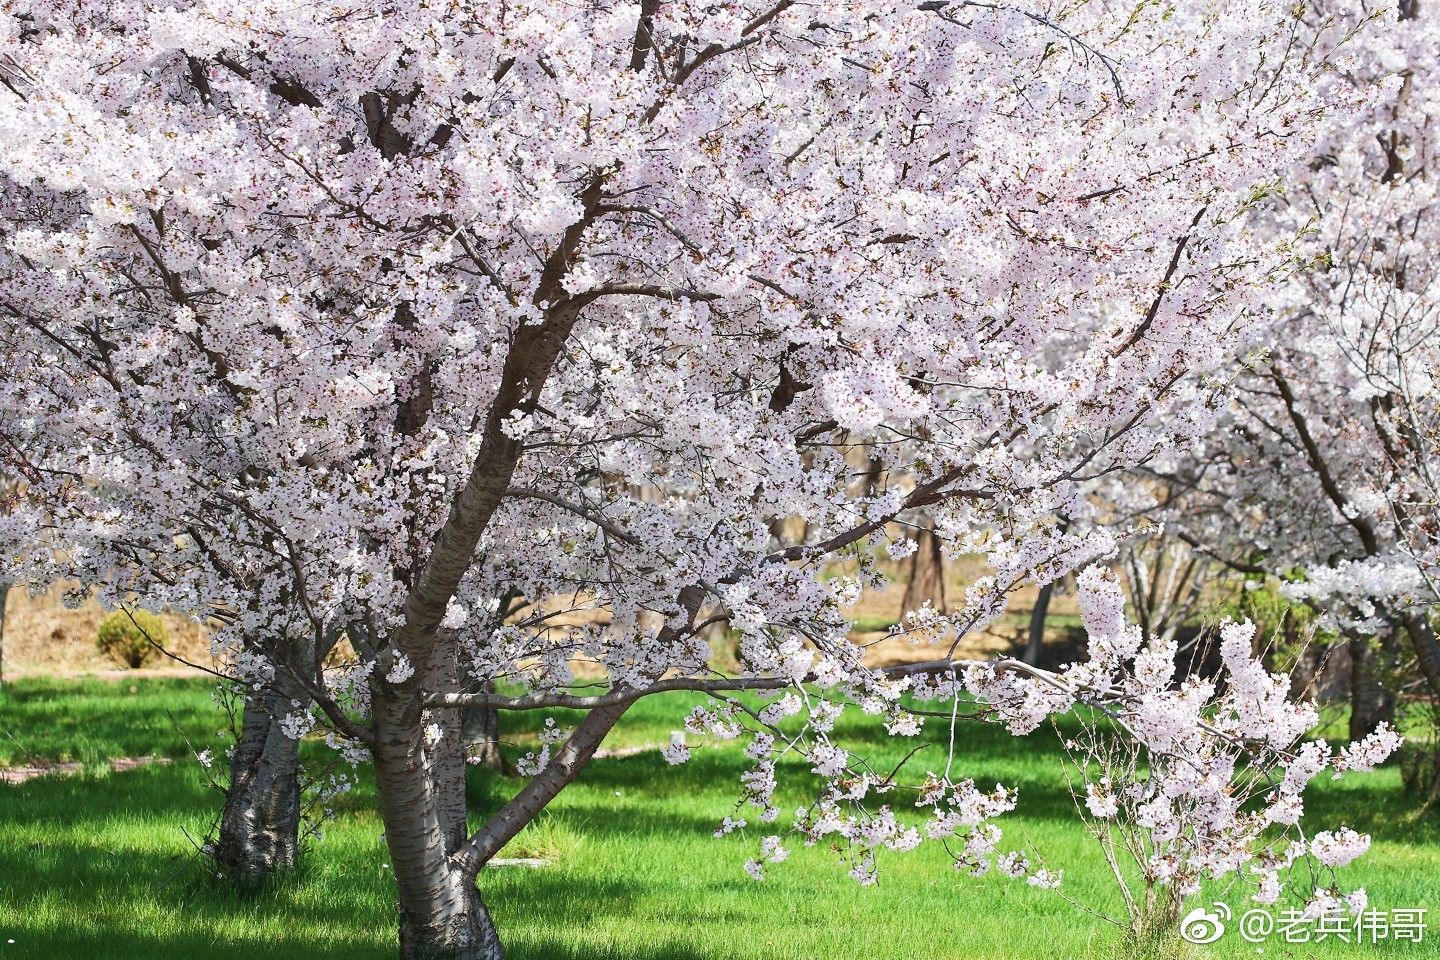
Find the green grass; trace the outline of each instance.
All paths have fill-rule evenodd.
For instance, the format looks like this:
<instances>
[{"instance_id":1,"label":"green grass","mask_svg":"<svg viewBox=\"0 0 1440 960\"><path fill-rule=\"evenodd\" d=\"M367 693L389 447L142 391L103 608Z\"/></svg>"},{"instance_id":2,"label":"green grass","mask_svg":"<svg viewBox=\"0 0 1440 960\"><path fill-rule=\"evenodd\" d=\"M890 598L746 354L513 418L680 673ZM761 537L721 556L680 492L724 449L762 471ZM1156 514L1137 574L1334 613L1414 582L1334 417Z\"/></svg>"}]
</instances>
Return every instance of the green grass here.
<instances>
[{"instance_id":1,"label":"green grass","mask_svg":"<svg viewBox=\"0 0 1440 960\"><path fill-rule=\"evenodd\" d=\"M54 679L35 677L9 681L0 690L0 766L24 766L35 762L76 761L157 755L175 757L187 754L184 737L189 737L199 749L229 727L229 717L218 710L212 696L213 684L203 679L139 678L110 681L99 679Z\"/></svg>"},{"instance_id":2,"label":"green grass","mask_svg":"<svg viewBox=\"0 0 1440 960\"><path fill-rule=\"evenodd\" d=\"M718 841L709 836L718 820L732 811L744 758L734 746L700 751L689 764L671 769L655 752L595 761L509 851L555 856L551 868L486 870L480 883L513 960L679 960L849 958L860 960L1035 960L1114 957L1117 931L1050 892L998 877L975 879L957 873L937 847L885 858L877 886L858 888L830 850L799 848L759 886L741 870L762 834L755 827ZM46 778L0 789L0 958L289 958L357 960L395 956L395 894L368 779L347 797L299 873L259 895L240 900L200 872L187 836L202 837L219 803L191 763L112 774ZM206 684L164 681L106 684L26 680L0 693L0 730L55 751L181 754L186 748L164 712L212 747L225 718L210 704ZM1065 893L1094 908L1116 908L1104 863L1079 830L1052 734L1017 741L997 727L963 724L959 762L984 787L997 780L1020 789L1020 808L1001 820L1010 846L1038 849L1066 872ZM1429 907L1440 916L1440 830L1434 821L1408 824L1397 772L1389 770L1319 783L1308 805L1310 824L1346 823L1376 836L1374 852L1343 873L1347 886L1366 886L1376 907ZM638 704L609 746L665 742L696 698L676 695ZM1271 941L1265 953L1284 957L1433 956L1433 946L1287 946ZM893 762L914 742L892 742L858 716L841 730L872 754ZM503 802L518 784L472 772L470 798L476 820ZM1255 947L1229 934L1216 945L1193 948L1193 959L1258 956ZM541 717L509 718L513 752L532 739ZM911 762L936 768L944 761L937 746ZM804 768L790 764L781 781L804 781ZM790 808L804 795L794 786L785 795ZM1243 893L1227 897L1243 910Z\"/></svg>"}]
</instances>

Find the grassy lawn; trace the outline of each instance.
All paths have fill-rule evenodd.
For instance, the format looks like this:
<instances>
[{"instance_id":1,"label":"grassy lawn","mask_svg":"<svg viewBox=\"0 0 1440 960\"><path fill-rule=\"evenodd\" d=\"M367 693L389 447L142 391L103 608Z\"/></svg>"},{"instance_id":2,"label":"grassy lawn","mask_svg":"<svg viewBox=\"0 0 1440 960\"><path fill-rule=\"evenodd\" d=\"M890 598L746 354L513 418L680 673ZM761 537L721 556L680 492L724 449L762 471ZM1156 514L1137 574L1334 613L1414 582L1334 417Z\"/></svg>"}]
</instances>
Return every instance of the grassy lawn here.
<instances>
[{"instance_id":1,"label":"grassy lawn","mask_svg":"<svg viewBox=\"0 0 1440 960\"><path fill-rule=\"evenodd\" d=\"M901 960L905 958L1111 958L1116 930L1049 892L996 876L977 880L955 872L939 848L887 857L876 887L860 889L828 850L799 848L759 886L741 870L761 835L753 828L718 841L709 836L719 818L732 813L744 757L733 745L699 751L691 763L672 769L654 752L598 760L509 851L554 857L547 869L487 869L480 882L513 959L714 958ZM203 681L159 680L114 683L33 679L16 682L0 693L0 764L15 765L36 758L87 760L87 773L0 787L0 958L373 958L395 956L394 890L368 781L347 798L300 872L256 898L236 899L202 874L188 837L203 837L220 800L189 762L112 774L97 761L113 755L184 755L182 732L200 746L219 746L215 733L226 725ZM1018 741L994 726L964 725L962 767L984 787L997 780L1020 789L1020 807L1002 820L1009 848L1023 846L1065 870L1064 893L1093 908L1114 912L1118 902L1103 862L1080 830L1062 778L1053 733ZM1347 886L1366 886L1376 908L1427 907L1440 917L1440 824L1408 822L1396 770L1319 782L1307 806L1311 825L1345 822L1376 837L1373 852L1343 873ZM609 746L663 743L695 699L653 698L634 709ZM1440 919L1434 919L1422 945L1266 944L1264 953L1281 957L1434 956ZM472 772L469 797L477 819L500 804L518 784ZM870 754L894 760L914 742L892 743L857 717L844 731ZM1229 934L1216 945L1193 948L1193 958L1256 957L1257 947ZM523 744L542 719L534 716L506 732ZM938 767L944 758L937 746L911 762ZM1244 909L1244 893L1216 889L1212 894ZM798 766L782 773L782 783L804 780Z\"/></svg>"},{"instance_id":2,"label":"grassy lawn","mask_svg":"<svg viewBox=\"0 0 1440 960\"><path fill-rule=\"evenodd\" d=\"M7 682L0 690L0 766L17 766L56 761L78 761L91 764L118 757L162 756L179 757L188 754L184 738L189 737L199 749L215 741L229 725L229 717L219 710L212 696L213 686L206 680L159 678L137 678L130 680L26 678Z\"/></svg>"}]
</instances>

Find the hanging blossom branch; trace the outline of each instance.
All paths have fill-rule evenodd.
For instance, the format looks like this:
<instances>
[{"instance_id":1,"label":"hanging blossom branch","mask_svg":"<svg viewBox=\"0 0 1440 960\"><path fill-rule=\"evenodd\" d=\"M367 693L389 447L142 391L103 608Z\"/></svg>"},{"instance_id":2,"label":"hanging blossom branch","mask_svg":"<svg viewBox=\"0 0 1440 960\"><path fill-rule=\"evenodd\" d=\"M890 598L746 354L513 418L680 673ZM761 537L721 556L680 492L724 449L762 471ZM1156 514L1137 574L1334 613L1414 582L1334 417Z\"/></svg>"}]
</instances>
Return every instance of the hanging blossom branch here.
<instances>
[{"instance_id":1,"label":"hanging blossom branch","mask_svg":"<svg viewBox=\"0 0 1440 960\"><path fill-rule=\"evenodd\" d=\"M1171 926L1202 878L1235 874L1255 887L1258 902L1273 903L1283 883L1279 874L1302 860L1314 863L1308 910L1364 909L1364 890L1345 895L1317 880L1363 853L1369 839L1345 830L1306 837L1298 828L1305 786L1323 769L1365 771L1383 761L1401 741L1388 726L1337 752L1321 741L1298 742L1317 720L1313 706L1288 702L1289 677L1268 673L1252 655L1253 626L1229 623L1220 628L1224 680L1175 679L1176 641L1147 638L1124 621L1124 591L1101 567L1090 566L1078 578L1082 618L1090 638L1090 659L1055 672L1013 660L940 660L876 669L874 685L860 689L847 679L810 672L801 677L682 677L597 695L430 695L425 702L435 707L570 708L592 711L552 759L547 750L524 804L534 804L577 775L626 706L645 696L690 690L718 697L716 708L695 708L686 728L724 740L753 733L741 805L759 808L761 822L776 820L777 760L790 753L805 758L823 785L787 829L764 838L747 870L758 878L788 857L785 835L811 845L825 838L840 841L857 881L874 882L881 851L906 852L927 838L944 841L958 867L978 875L994 868L1038 886L1059 886L1065 873L1022 851L999 852L1003 833L991 820L1016 806L1018 795L1002 786L988 792L932 769L907 784L898 774L927 744L921 743L894 770L882 772L844 750L832 738L833 724L847 701L858 699L867 712L886 713L892 734L918 736L924 719L947 715L900 702L950 699L951 741L963 694L1017 736L1078 706L1095 709L1097 720L1066 742L1080 772L1082 815L1091 825L1118 875L1117 849L1135 855L1149 895L1141 899L1124 886L1132 936ZM874 807L866 800L898 790L914 792L916 809L930 809L928 821L909 824L891 802ZM484 829L466 855L483 859L505 833L502 824ZM780 692L786 694L761 709L722 696L730 691ZM724 818L717 836L747 826L739 814ZM692 750L683 744L665 750L671 763L685 762ZM799 732L784 732L787 716L801 720Z\"/></svg>"}]
</instances>

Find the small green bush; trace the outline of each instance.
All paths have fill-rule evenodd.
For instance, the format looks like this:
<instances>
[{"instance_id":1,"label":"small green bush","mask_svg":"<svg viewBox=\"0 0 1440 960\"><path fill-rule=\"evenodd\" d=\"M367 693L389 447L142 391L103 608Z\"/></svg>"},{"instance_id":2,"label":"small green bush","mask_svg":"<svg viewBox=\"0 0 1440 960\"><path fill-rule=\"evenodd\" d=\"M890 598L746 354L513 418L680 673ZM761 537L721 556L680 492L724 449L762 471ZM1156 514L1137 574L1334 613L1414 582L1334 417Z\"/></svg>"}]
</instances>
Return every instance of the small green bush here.
<instances>
[{"instance_id":1,"label":"small green bush","mask_svg":"<svg viewBox=\"0 0 1440 960\"><path fill-rule=\"evenodd\" d=\"M146 610L120 611L109 614L100 625L97 636L97 648L104 654L132 669L137 669L153 658L156 651L154 644L166 644L168 637L164 625L158 616Z\"/></svg>"}]
</instances>

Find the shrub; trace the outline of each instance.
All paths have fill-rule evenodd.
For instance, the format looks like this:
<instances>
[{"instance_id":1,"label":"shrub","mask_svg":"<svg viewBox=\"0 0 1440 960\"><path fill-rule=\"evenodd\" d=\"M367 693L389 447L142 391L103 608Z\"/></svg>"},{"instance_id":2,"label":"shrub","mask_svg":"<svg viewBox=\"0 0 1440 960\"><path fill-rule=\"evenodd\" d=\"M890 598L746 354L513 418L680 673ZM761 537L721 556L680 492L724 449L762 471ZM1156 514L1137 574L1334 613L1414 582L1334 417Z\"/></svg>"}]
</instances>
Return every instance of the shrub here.
<instances>
[{"instance_id":1,"label":"shrub","mask_svg":"<svg viewBox=\"0 0 1440 960\"><path fill-rule=\"evenodd\" d=\"M132 669L140 668L154 656L155 646L151 643L164 645L168 638L163 622L155 614L145 610L120 610L109 614L101 624L97 636L97 647L104 654Z\"/></svg>"}]
</instances>

